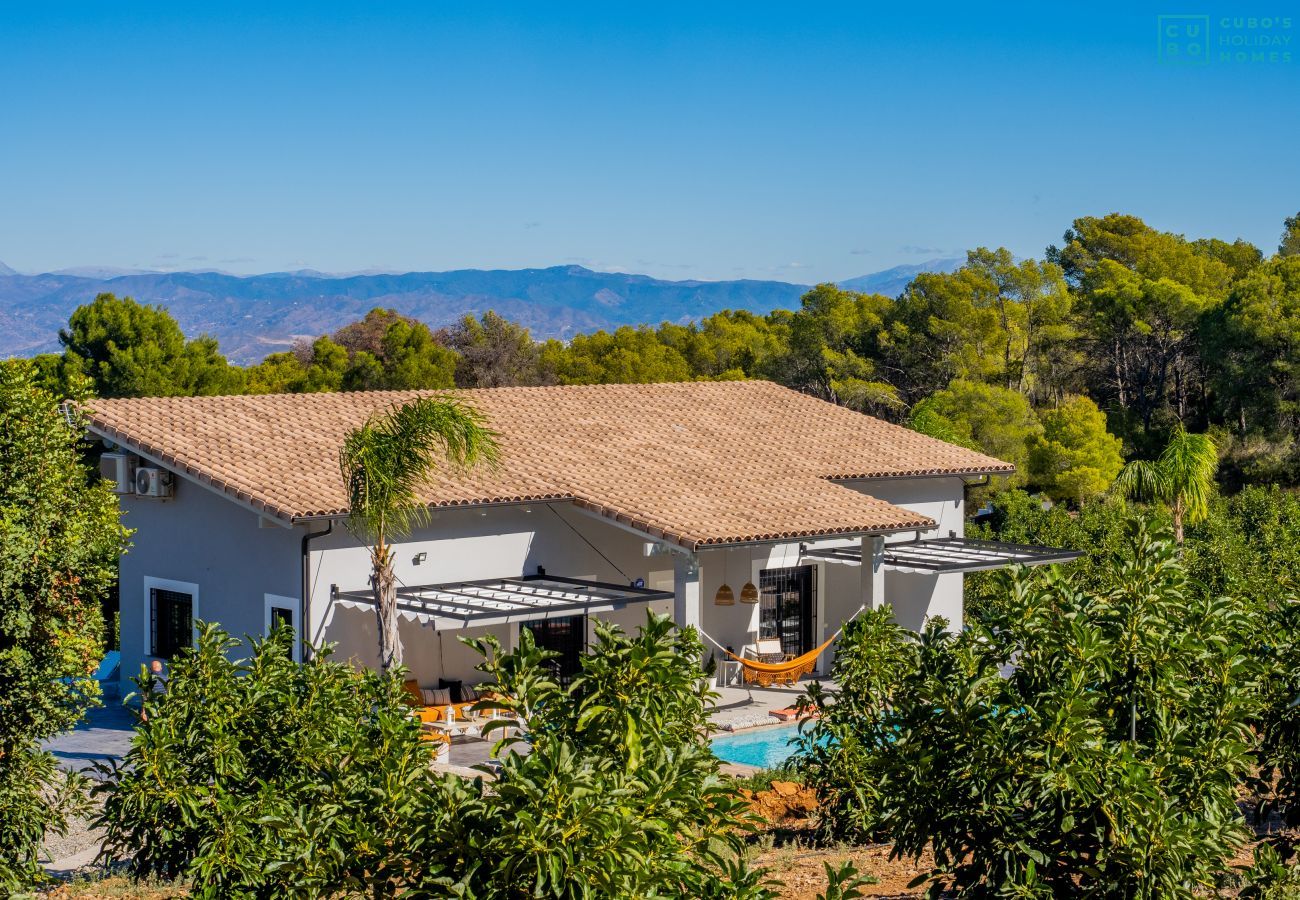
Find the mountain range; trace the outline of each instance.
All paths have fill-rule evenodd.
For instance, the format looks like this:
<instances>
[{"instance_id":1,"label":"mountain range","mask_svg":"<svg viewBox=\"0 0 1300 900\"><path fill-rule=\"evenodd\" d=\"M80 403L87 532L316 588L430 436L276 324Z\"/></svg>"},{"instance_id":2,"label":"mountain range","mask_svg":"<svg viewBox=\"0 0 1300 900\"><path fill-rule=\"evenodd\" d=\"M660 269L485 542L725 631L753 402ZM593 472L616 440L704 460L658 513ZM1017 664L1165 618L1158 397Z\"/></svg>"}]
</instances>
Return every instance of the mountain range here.
<instances>
[{"instance_id":1,"label":"mountain range","mask_svg":"<svg viewBox=\"0 0 1300 900\"><path fill-rule=\"evenodd\" d=\"M188 336L210 334L231 360L245 365L291 345L295 339L329 333L379 307L391 308L437 327L490 310L529 327L536 338L566 338L581 332L645 323L689 322L723 309L743 309L762 314L777 308L796 308L808 285L766 280L668 281L643 275L599 272L575 265L532 269L330 275L310 270L241 276L215 271L162 272L83 267L42 274L21 274L0 262L0 356L25 356L59 349L57 336L74 309L104 291L167 307ZM896 297L919 271L954 271L964 260L938 259L917 265L900 266L841 282L844 288Z\"/></svg>"}]
</instances>

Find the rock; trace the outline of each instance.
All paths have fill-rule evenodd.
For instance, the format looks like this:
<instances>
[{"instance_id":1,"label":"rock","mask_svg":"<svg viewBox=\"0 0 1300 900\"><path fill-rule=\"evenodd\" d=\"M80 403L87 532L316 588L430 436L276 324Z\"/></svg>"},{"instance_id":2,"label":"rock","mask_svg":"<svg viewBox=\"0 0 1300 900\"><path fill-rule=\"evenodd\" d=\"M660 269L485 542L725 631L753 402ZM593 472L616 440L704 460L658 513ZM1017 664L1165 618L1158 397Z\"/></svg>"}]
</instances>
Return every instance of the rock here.
<instances>
[{"instance_id":1,"label":"rock","mask_svg":"<svg viewBox=\"0 0 1300 900\"><path fill-rule=\"evenodd\" d=\"M780 796L785 797L795 796L800 790L800 785L792 782L784 781L773 781L771 784L771 789Z\"/></svg>"}]
</instances>

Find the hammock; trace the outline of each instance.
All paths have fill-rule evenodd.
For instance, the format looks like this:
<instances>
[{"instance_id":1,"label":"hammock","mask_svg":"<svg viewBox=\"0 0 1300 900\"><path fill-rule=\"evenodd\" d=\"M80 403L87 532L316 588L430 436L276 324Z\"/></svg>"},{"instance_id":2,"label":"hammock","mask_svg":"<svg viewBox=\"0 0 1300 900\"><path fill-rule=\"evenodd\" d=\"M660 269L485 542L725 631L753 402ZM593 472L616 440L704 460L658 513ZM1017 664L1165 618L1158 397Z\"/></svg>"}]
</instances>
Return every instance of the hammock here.
<instances>
[{"instance_id":1,"label":"hammock","mask_svg":"<svg viewBox=\"0 0 1300 900\"><path fill-rule=\"evenodd\" d=\"M819 646L792 659L778 663L766 663L745 658L731 651L697 627L700 632L707 640L732 659L740 663L745 683L766 687L776 684L793 685L803 676L811 673L821 653L835 641L843 631L845 626L854 619L865 609L865 605L860 607L833 635Z\"/></svg>"}]
</instances>

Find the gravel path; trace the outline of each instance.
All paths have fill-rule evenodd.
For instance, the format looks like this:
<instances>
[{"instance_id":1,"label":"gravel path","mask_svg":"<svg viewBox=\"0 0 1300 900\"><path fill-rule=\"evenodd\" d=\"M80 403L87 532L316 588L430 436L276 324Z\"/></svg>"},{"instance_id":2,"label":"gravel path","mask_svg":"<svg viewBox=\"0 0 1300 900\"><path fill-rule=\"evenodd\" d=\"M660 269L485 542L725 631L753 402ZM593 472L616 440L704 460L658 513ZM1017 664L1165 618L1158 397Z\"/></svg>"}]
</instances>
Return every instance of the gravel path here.
<instances>
[{"instance_id":1,"label":"gravel path","mask_svg":"<svg viewBox=\"0 0 1300 900\"><path fill-rule=\"evenodd\" d=\"M67 833L62 835L47 833L40 861L48 873L65 878L92 865L99 852L102 839L102 830L91 827L90 820L99 811L101 804L95 800L95 807L87 816L70 819Z\"/></svg>"}]
</instances>

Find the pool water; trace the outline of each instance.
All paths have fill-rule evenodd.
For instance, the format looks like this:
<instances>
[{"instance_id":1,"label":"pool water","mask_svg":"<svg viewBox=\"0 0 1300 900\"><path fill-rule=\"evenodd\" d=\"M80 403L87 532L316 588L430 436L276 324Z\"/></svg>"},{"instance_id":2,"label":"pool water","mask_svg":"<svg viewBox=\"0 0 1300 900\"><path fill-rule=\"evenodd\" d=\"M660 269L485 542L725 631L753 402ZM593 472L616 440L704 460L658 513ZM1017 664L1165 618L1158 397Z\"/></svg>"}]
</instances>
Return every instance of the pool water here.
<instances>
[{"instance_id":1,"label":"pool water","mask_svg":"<svg viewBox=\"0 0 1300 900\"><path fill-rule=\"evenodd\" d=\"M762 727L730 734L725 734L712 739L712 748L714 755L726 762L757 766L766 769L776 768L792 755L795 748L790 742L798 736L798 724L791 724L774 727Z\"/></svg>"}]
</instances>

